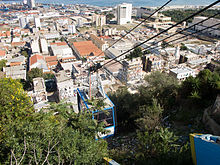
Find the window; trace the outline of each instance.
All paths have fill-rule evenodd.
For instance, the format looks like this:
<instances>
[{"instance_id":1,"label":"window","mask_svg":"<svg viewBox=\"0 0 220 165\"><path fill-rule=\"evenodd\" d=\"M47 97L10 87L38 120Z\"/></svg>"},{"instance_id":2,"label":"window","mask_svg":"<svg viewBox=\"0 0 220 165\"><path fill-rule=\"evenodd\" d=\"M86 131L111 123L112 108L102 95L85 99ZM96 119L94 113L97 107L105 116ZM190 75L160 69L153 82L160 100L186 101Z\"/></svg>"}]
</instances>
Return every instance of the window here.
<instances>
[{"instance_id":1,"label":"window","mask_svg":"<svg viewBox=\"0 0 220 165\"><path fill-rule=\"evenodd\" d=\"M113 124L113 111L111 110L105 110L107 111L102 111L95 113L94 114L94 119L98 121L98 123L104 122L106 128L107 127L113 126L114 122Z\"/></svg>"}]
</instances>

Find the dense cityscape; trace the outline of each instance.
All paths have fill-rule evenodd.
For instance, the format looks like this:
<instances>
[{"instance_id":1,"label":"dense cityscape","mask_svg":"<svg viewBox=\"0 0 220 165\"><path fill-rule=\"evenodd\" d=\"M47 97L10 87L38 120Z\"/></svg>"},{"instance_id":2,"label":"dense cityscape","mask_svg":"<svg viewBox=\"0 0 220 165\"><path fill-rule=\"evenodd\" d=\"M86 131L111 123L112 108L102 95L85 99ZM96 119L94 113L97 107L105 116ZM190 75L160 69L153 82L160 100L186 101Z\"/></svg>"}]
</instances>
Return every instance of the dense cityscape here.
<instances>
[{"instance_id":1,"label":"dense cityscape","mask_svg":"<svg viewBox=\"0 0 220 165\"><path fill-rule=\"evenodd\" d=\"M211 164L215 165L220 164L220 53L220 0L214 1L208 5L170 5L170 0L156 7L143 6L138 8L127 2L113 6L103 7L85 4L64 4L40 3L34 0L8 2L0 2L0 164L109 164L113 165L122 164L174 164L182 165L189 164L200 165Z\"/></svg>"}]
</instances>

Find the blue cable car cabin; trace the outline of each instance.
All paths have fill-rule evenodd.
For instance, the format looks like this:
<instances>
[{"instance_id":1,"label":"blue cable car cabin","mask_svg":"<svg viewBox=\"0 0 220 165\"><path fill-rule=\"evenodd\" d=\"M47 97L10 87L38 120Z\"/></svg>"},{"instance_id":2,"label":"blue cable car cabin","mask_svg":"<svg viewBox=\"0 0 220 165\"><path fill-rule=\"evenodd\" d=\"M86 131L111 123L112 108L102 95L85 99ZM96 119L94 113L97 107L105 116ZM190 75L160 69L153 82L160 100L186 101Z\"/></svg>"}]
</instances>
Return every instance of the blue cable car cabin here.
<instances>
[{"instance_id":1,"label":"blue cable car cabin","mask_svg":"<svg viewBox=\"0 0 220 165\"><path fill-rule=\"evenodd\" d=\"M104 122L105 126L105 129L109 131L108 132L107 134L99 134L98 136L101 138L107 138L114 135L115 131L116 123L115 110L115 106L108 96L103 92L103 95L105 95L104 103L105 103L104 111L99 110L93 111L92 110L92 115L93 119L97 120L98 123ZM85 89L81 90L78 87L77 91L78 103L78 107L79 111L83 111L85 109L89 110L91 107L91 106L87 101L89 97L88 98L88 93Z\"/></svg>"}]
</instances>

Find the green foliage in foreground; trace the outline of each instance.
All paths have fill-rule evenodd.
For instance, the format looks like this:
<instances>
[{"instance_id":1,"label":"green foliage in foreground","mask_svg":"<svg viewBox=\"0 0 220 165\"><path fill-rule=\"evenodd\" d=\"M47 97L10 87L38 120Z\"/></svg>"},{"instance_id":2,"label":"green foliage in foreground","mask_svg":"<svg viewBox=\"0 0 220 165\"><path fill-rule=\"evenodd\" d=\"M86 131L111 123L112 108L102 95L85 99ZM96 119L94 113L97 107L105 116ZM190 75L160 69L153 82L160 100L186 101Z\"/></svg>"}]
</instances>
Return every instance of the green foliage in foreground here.
<instances>
[{"instance_id":1,"label":"green foliage in foreground","mask_svg":"<svg viewBox=\"0 0 220 165\"><path fill-rule=\"evenodd\" d=\"M167 128L159 128L161 129L156 129L152 131L140 132L137 133L139 143L138 144L138 148L136 154L137 165L138 164L158 164L165 165L169 164L170 165L174 165L178 164L181 165L188 164L188 165L192 164L192 162L190 156L189 145L187 144L181 146L179 142L178 141L179 137L177 136Z\"/></svg>"},{"instance_id":2,"label":"green foliage in foreground","mask_svg":"<svg viewBox=\"0 0 220 165\"><path fill-rule=\"evenodd\" d=\"M98 132L104 133L103 123L99 124L94 119L93 121L90 113L81 113L77 114L73 112L73 110L69 108L69 105L61 103L61 104L51 105L50 109L45 109L39 112L34 112L30 106L31 102L24 92L21 85L17 80L7 79L5 78L0 80L0 90L4 95L0 97L1 105L0 109L1 117L1 132L0 146L1 144L0 153L0 164L96 164L103 160L101 159L108 154L107 147L107 143L103 140L94 140Z\"/></svg>"},{"instance_id":3,"label":"green foliage in foreground","mask_svg":"<svg viewBox=\"0 0 220 165\"><path fill-rule=\"evenodd\" d=\"M182 98L186 98L190 99L203 106L206 106L211 104L213 100L215 100L216 97L219 92L220 94L220 77L219 73L215 72L212 72L206 69L200 72L197 77L190 77L183 82L180 89L181 91L179 92Z\"/></svg>"},{"instance_id":4,"label":"green foliage in foreground","mask_svg":"<svg viewBox=\"0 0 220 165\"><path fill-rule=\"evenodd\" d=\"M5 126L9 125L16 121L21 121L26 119L29 115L33 113L32 102L23 89L21 84L16 80L14 80L10 78L4 78L0 79L0 91L1 95L0 96L0 141L4 136L7 132L7 130Z\"/></svg>"},{"instance_id":5,"label":"green foliage in foreground","mask_svg":"<svg viewBox=\"0 0 220 165\"><path fill-rule=\"evenodd\" d=\"M145 85L140 87L139 88L137 93L133 94L129 93L126 88L120 88L115 92L110 94L110 97L118 109L117 114L119 131L136 132L137 145L134 145L135 151L129 152L131 151L113 149L111 152L112 157L117 161L119 160L125 164L167 164L172 165L192 164L189 146L187 138L190 132L204 132L201 121L204 109L212 104L216 97L220 92L220 76L218 72L211 72L208 70L202 70L196 78L190 77L182 83L178 83L176 79L164 73L154 72L145 78ZM165 128L169 124L170 129ZM189 123L192 127L188 127ZM123 160L127 160L127 162L123 162Z\"/></svg>"},{"instance_id":6,"label":"green foliage in foreground","mask_svg":"<svg viewBox=\"0 0 220 165\"><path fill-rule=\"evenodd\" d=\"M7 66L6 65L7 60L0 60L0 71L2 71L3 67Z\"/></svg>"}]
</instances>

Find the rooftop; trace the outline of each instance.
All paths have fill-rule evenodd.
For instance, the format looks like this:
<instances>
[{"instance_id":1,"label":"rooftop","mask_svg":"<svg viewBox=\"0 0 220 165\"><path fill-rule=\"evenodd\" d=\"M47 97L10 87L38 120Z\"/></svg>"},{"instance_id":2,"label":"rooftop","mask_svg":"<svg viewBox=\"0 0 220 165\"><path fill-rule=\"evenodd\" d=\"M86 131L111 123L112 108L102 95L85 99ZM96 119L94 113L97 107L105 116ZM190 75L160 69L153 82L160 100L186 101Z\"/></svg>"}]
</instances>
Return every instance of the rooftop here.
<instances>
[{"instance_id":1,"label":"rooftop","mask_svg":"<svg viewBox=\"0 0 220 165\"><path fill-rule=\"evenodd\" d=\"M33 79L34 89L35 92L43 89L44 90L45 89L45 85L44 80L42 77L37 77L39 78L35 78Z\"/></svg>"},{"instance_id":2,"label":"rooftop","mask_svg":"<svg viewBox=\"0 0 220 165\"><path fill-rule=\"evenodd\" d=\"M97 55L104 56L104 53L96 46L91 42L93 41L81 41L79 42L73 42L73 46L78 50L79 53L82 57L89 56L92 52L94 56L99 56Z\"/></svg>"},{"instance_id":3,"label":"rooftop","mask_svg":"<svg viewBox=\"0 0 220 165\"><path fill-rule=\"evenodd\" d=\"M46 56L45 59L46 62L53 62L58 60L57 57L58 56Z\"/></svg>"},{"instance_id":4,"label":"rooftop","mask_svg":"<svg viewBox=\"0 0 220 165\"><path fill-rule=\"evenodd\" d=\"M170 70L172 72L176 74L186 73L189 72L193 72L194 70L188 67L183 67L179 68L175 68Z\"/></svg>"},{"instance_id":5,"label":"rooftop","mask_svg":"<svg viewBox=\"0 0 220 165\"><path fill-rule=\"evenodd\" d=\"M121 70L123 68L122 64L121 64L118 62L113 61L109 63L104 67L107 68L110 72L115 73L113 72L118 72L120 68ZM107 62L111 60L111 59L107 60L104 62Z\"/></svg>"},{"instance_id":6,"label":"rooftop","mask_svg":"<svg viewBox=\"0 0 220 165\"><path fill-rule=\"evenodd\" d=\"M50 45L54 45L59 46L67 45L67 43L65 42L57 42L53 43L50 43Z\"/></svg>"},{"instance_id":7,"label":"rooftop","mask_svg":"<svg viewBox=\"0 0 220 165\"><path fill-rule=\"evenodd\" d=\"M6 51L4 50L0 50L0 56L5 56L6 55Z\"/></svg>"},{"instance_id":8,"label":"rooftop","mask_svg":"<svg viewBox=\"0 0 220 165\"><path fill-rule=\"evenodd\" d=\"M67 76L65 70L63 70L59 72L55 75L56 77L56 79L58 83L66 81L71 79L71 78Z\"/></svg>"},{"instance_id":9,"label":"rooftop","mask_svg":"<svg viewBox=\"0 0 220 165\"><path fill-rule=\"evenodd\" d=\"M41 55L36 55L38 54L31 56L30 59L30 65L32 65L38 61L38 60L42 60L43 58L43 56Z\"/></svg>"}]
</instances>

